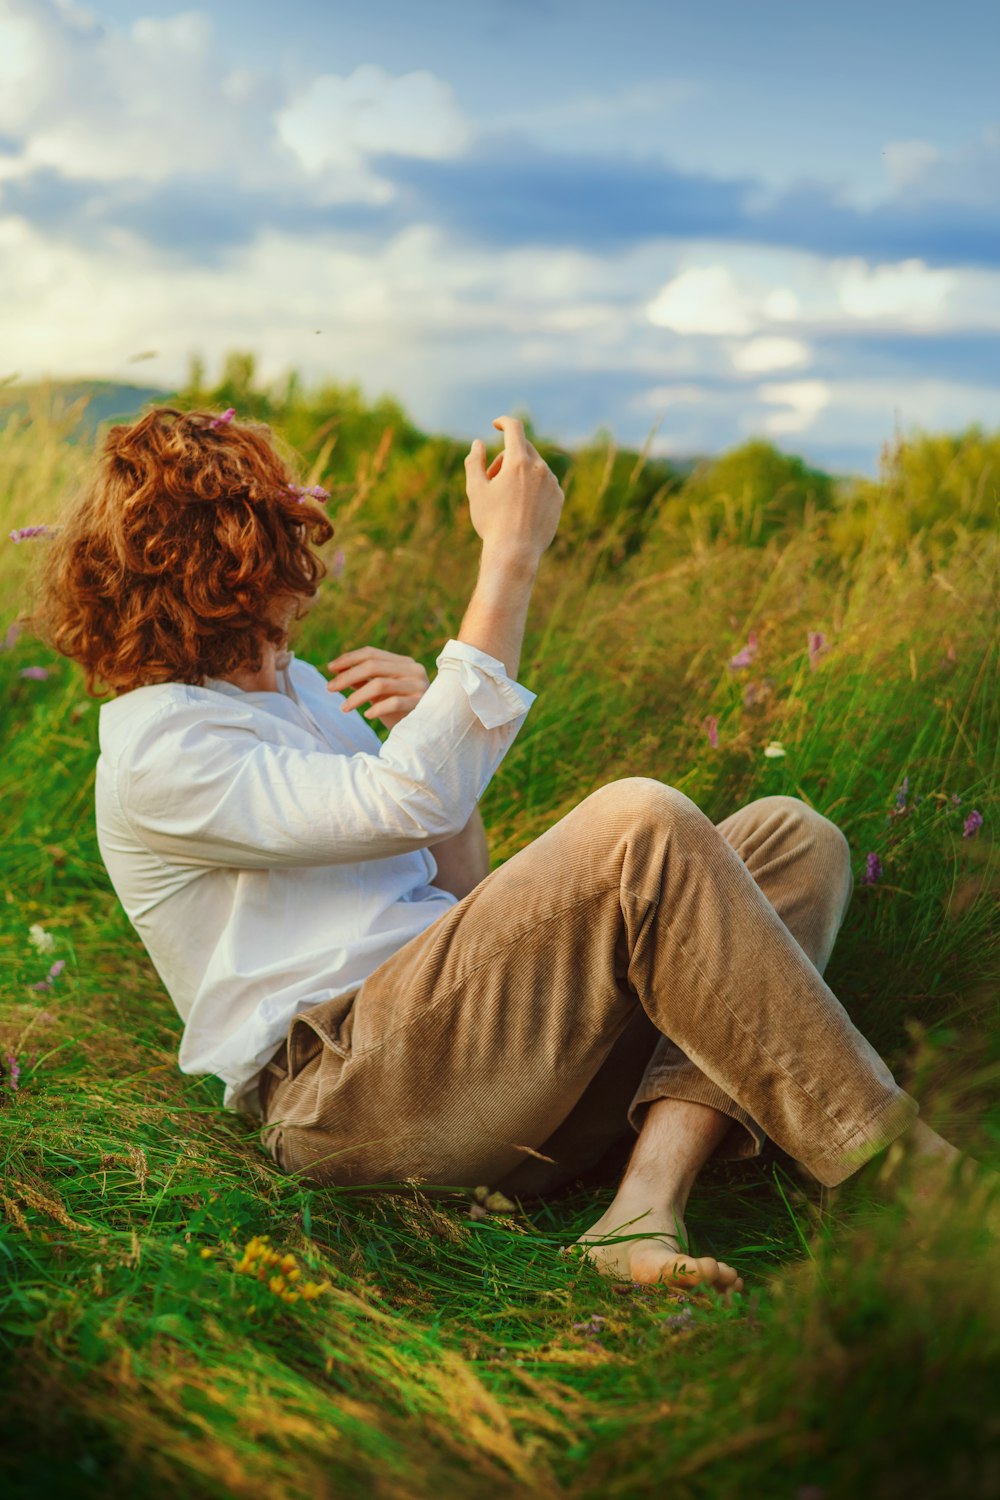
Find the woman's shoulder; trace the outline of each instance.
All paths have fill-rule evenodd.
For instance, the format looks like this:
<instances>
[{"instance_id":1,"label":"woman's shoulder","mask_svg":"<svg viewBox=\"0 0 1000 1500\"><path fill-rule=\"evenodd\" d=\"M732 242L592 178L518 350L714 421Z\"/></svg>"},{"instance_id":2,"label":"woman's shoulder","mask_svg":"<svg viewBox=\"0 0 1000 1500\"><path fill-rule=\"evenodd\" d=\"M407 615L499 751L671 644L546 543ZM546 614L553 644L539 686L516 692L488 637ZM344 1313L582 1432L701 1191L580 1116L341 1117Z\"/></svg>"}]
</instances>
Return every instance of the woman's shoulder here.
<instances>
[{"instance_id":1,"label":"woman's shoulder","mask_svg":"<svg viewBox=\"0 0 1000 1500\"><path fill-rule=\"evenodd\" d=\"M99 713L99 738L101 754L117 758L139 743L149 743L151 737L164 741L189 740L193 730L224 725L251 728L255 717L251 705L214 689L180 682L166 682L136 688L102 704Z\"/></svg>"}]
</instances>

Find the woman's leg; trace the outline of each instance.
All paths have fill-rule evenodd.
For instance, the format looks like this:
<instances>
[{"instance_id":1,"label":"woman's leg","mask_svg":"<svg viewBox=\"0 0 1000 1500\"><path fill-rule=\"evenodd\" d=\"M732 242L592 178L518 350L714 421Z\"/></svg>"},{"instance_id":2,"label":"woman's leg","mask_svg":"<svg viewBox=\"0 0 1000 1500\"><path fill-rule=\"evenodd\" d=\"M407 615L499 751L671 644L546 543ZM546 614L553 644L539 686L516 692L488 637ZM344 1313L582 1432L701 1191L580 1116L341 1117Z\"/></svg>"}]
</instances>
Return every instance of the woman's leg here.
<instances>
[{"instance_id":1,"label":"woman's leg","mask_svg":"<svg viewBox=\"0 0 1000 1500\"><path fill-rule=\"evenodd\" d=\"M651 1105L657 1104L658 1135L666 1134L662 1152L674 1169L658 1186L675 1210L707 1158L737 1158L758 1154L765 1135L755 1121L696 1067L674 1041L660 1034L644 1012L639 1011L580 1100L544 1149L559 1160L578 1161L580 1169L598 1160L622 1135L643 1129ZM820 974L824 972L854 888L848 841L834 823L795 797L775 795L753 800L715 826L737 853L765 896ZM518 1167L504 1189L524 1195L547 1190L550 1166L531 1158ZM683 1111L684 1103L705 1107Z\"/></svg>"},{"instance_id":2,"label":"woman's leg","mask_svg":"<svg viewBox=\"0 0 1000 1500\"><path fill-rule=\"evenodd\" d=\"M628 1121L639 1135L614 1199L582 1238L590 1258L606 1272L634 1281L672 1280L683 1285L707 1281L719 1288L743 1286L732 1268L709 1257L688 1256L684 1212L699 1169L711 1158L747 1156L759 1152L764 1132L729 1098L720 1098L718 1089L668 1037L657 1037L628 1109ZM849 845L837 826L798 798L776 795L755 799L717 825L820 974L825 970L853 890ZM581 1117L584 1098L558 1132L563 1149L571 1149L575 1133L584 1141L595 1128ZM620 1113L607 1118L600 1095L604 1085L600 1074L588 1091L590 1109L606 1120L609 1138ZM545 1170L535 1162L514 1173L522 1179Z\"/></svg>"},{"instance_id":3,"label":"woman's leg","mask_svg":"<svg viewBox=\"0 0 1000 1500\"><path fill-rule=\"evenodd\" d=\"M824 974L854 888L849 845L841 829L796 797L773 795L754 800L715 825L739 856L761 892L819 974ZM664 1098L682 1099L714 1107L735 1122L714 1154L734 1158L759 1154L765 1134L761 1127L698 1068L674 1041L664 1037L656 1045L644 1076L629 1107L629 1121L637 1131L650 1102Z\"/></svg>"},{"instance_id":4,"label":"woman's leg","mask_svg":"<svg viewBox=\"0 0 1000 1500\"><path fill-rule=\"evenodd\" d=\"M859 1032L723 833L680 791L647 778L627 778L596 791L385 963L362 986L341 1024L341 1002L304 1014L290 1028L291 1067L268 1101L269 1140L282 1167L324 1181L377 1183L412 1179L460 1185L503 1181L522 1162L544 1149L641 1011L737 1110L767 1133L825 1183L837 1183L907 1128L917 1110Z\"/></svg>"}]
</instances>

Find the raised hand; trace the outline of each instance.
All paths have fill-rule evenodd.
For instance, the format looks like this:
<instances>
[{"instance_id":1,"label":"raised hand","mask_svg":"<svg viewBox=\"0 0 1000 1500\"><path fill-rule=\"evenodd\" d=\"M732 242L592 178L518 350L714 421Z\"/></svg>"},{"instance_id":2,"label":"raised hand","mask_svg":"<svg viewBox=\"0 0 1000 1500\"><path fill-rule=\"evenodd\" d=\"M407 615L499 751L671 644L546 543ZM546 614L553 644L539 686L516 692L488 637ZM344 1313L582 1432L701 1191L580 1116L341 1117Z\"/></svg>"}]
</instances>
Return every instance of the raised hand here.
<instances>
[{"instance_id":1,"label":"raised hand","mask_svg":"<svg viewBox=\"0 0 1000 1500\"><path fill-rule=\"evenodd\" d=\"M429 678L423 666L413 658L378 648L366 646L341 654L327 664L327 670L335 674L327 684L328 690L348 693L341 707L343 712L348 712L367 702L372 706L363 714L366 719L379 719L390 729L414 708L429 686Z\"/></svg>"},{"instance_id":2,"label":"raised hand","mask_svg":"<svg viewBox=\"0 0 1000 1500\"><path fill-rule=\"evenodd\" d=\"M503 432L505 446L486 469L485 445L477 438L466 460L466 484L473 527L483 540L485 549L536 563L553 539L561 513L563 494L557 478L525 435L523 423L510 415L496 418L493 425Z\"/></svg>"}]
</instances>

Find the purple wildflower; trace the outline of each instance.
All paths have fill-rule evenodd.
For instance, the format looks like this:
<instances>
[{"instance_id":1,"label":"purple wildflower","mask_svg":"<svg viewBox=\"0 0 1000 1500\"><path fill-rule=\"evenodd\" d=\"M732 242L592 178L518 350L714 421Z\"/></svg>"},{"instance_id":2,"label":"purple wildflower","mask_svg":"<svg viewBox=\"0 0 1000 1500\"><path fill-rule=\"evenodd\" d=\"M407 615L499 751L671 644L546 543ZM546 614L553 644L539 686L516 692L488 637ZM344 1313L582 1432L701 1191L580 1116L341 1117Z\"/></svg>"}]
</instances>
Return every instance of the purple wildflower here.
<instances>
[{"instance_id":1,"label":"purple wildflower","mask_svg":"<svg viewBox=\"0 0 1000 1500\"><path fill-rule=\"evenodd\" d=\"M18 543L22 541L52 534L51 529L46 525L40 524L14 529L9 533L9 537L13 542Z\"/></svg>"},{"instance_id":2,"label":"purple wildflower","mask_svg":"<svg viewBox=\"0 0 1000 1500\"><path fill-rule=\"evenodd\" d=\"M300 502L308 497L314 498L320 501L327 501L330 497L330 492L318 485L309 488L289 483L288 488Z\"/></svg>"},{"instance_id":3,"label":"purple wildflower","mask_svg":"<svg viewBox=\"0 0 1000 1500\"><path fill-rule=\"evenodd\" d=\"M59 978L66 965L66 961L61 959L54 962L50 968L45 979L34 983L29 987L34 991L52 991L54 981Z\"/></svg>"},{"instance_id":4,"label":"purple wildflower","mask_svg":"<svg viewBox=\"0 0 1000 1500\"><path fill-rule=\"evenodd\" d=\"M963 838L973 837L982 825L984 820L981 813L977 810L972 810L968 816L963 829Z\"/></svg>"},{"instance_id":5,"label":"purple wildflower","mask_svg":"<svg viewBox=\"0 0 1000 1500\"><path fill-rule=\"evenodd\" d=\"M960 795L956 793L951 793L951 800L952 804L956 806L960 804L962 799Z\"/></svg>"},{"instance_id":6,"label":"purple wildflower","mask_svg":"<svg viewBox=\"0 0 1000 1500\"><path fill-rule=\"evenodd\" d=\"M12 1092L17 1090L21 1070L16 1057L12 1054L7 1054L6 1058L9 1080L9 1087Z\"/></svg>"},{"instance_id":7,"label":"purple wildflower","mask_svg":"<svg viewBox=\"0 0 1000 1500\"><path fill-rule=\"evenodd\" d=\"M861 878L861 885L871 885L875 883L881 878L883 871L882 865L876 853L868 853L866 861L866 869Z\"/></svg>"},{"instance_id":8,"label":"purple wildflower","mask_svg":"<svg viewBox=\"0 0 1000 1500\"><path fill-rule=\"evenodd\" d=\"M21 669L19 674L21 678L37 681L42 681L47 680L50 675L49 670L41 666L34 665Z\"/></svg>"},{"instance_id":9,"label":"purple wildflower","mask_svg":"<svg viewBox=\"0 0 1000 1500\"><path fill-rule=\"evenodd\" d=\"M808 646L810 665L811 670L815 670L820 657L829 649L824 635L820 632L808 632Z\"/></svg>"},{"instance_id":10,"label":"purple wildflower","mask_svg":"<svg viewBox=\"0 0 1000 1500\"><path fill-rule=\"evenodd\" d=\"M703 721L703 727L706 731L710 744L713 749L718 747L718 721L717 716L707 716Z\"/></svg>"},{"instance_id":11,"label":"purple wildflower","mask_svg":"<svg viewBox=\"0 0 1000 1500\"><path fill-rule=\"evenodd\" d=\"M739 669L750 665L757 650L757 639L755 631L748 634L748 643L737 655L731 658L728 664L731 669Z\"/></svg>"},{"instance_id":12,"label":"purple wildflower","mask_svg":"<svg viewBox=\"0 0 1000 1500\"><path fill-rule=\"evenodd\" d=\"M230 407L220 415L212 419L208 424L209 428L214 429L220 426L230 424L235 415L235 408Z\"/></svg>"},{"instance_id":13,"label":"purple wildflower","mask_svg":"<svg viewBox=\"0 0 1000 1500\"><path fill-rule=\"evenodd\" d=\"M13 649L22 631L21 626L16 620L9 625L2 643L0 649L6 651Z\"/></svg>"}]
</instances>

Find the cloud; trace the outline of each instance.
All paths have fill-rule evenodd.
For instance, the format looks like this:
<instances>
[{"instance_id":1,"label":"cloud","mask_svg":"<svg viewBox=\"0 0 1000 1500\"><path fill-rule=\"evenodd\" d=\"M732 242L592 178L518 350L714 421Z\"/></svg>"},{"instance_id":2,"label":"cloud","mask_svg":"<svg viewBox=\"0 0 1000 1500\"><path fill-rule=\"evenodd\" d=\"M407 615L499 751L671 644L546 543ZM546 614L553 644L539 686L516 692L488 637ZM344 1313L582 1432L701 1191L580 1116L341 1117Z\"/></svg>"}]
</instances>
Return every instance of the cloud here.
<instances>
[{"instance_id":1,"label":"cloud","mask_svg":"<svg viewBox=\"0 0 1000 1500\"><path fill-rule=\"evenodd\" d=\"M703 386L679 383L674 385L661 385L642 392L639 398L640 404L659 410L680 404L698 404L703 402L709 397L709 391Z\"/></svg>"},{"instance_id":2,"label":"cloud","mask_svg":"<svg viewBox=\"0 0 1000 1500\"><path fill-rule=\"evenodd\" d=\"M813 357L809 346L800 340L779 336L763 336L752 340L735 348L732 353L732 363L737 370L756 373L810 363Z\"/></svg>"},{"instance_id":3,"label":"cloud","mask_svg":"<svg viewBox=\"0 0 1000 1500\"><path fill-rule=\"evenodd\" d=\"M997 210L997 184L1000 179L1000 125L990 125L983 129L979 137L950 151L945 151L924 140L889 142L883 151L887 172L902 202L974 207Z\"/></svg>"},{"instance_id":4,"label":"cloud","mask_svg":"<svg viewBox=\"0 0 1000 1500\"><path fill-rule=\"evenodd\" d=\"M227 164L277 163L271 114L281 95L275 79L233 67L215 41L211 21L202 13L186 12L162 19L140 18L126 32L110 28L88 13L47 0L0 0L0 79L0 130L15 130L24 143L17 169L22 175L48 167L71 179L163 181L178 172L217 171Z\"/></svg>"},{"instance_id":5,"label":"cloud","mask_svg":"<svg viewBox=\"0 0 1000 1500\"><path fill-rule=\"evenodd\" d=\"M0 0L0 212L14 213L81 246L143 238L173 259L186 254L192 263L219 264L227 251L280 223L320 238L332 228L349 235L365 230L390 236L404 226L391 204L397 190L370 170L367 157L377 150L418 157L463 149L470 133L449 86L425 70L396 76L367 65L342 78L325 72L303 85L235 63L207 16L196 11L137 19L126 29L113 27L61 0Z\"/></svg>"},{"instance_id":6,"label":"cloud","mask_svg":"<svg viewBox=\"0 0 1000 1500\"><path fill-rule=\"evenodd\" d=\"M448 84L425 70L394 77L375 65L360 66L346 77L324 72L303 83L237 64L207 15L197 11L137 19L126 29L115 28L57 0L0 0L0 133L16 145L0 158L0 182L34 178L47 171L71 182L131 185L115 202L147 204L150 225L158 218L152 207L156 189L163 189L161 207L170 208L169 186L202 178L229 199L227 222L260 223L259 211L238 212L233 195L274 194L276 212L297 195L302 205L349 203L387 204L395 195L394 185L377 177L367 164L374 153L392 152L396 160L444 155L464 149L472 134ZM105 217L106 200L96 207L96 218ZM43 195L53 197L50 176Z\"/></svg>"},{"instance_id":7,"label":"cloud","mask_svg":"<svg viewBox=\"0 0 1000 1500\"><path fill-rule=\"evenodd\" d=\"M783 411L773 412L764 418L764 428L770 434L776 436L803 432L812 425L819 414L831 399L831 390L828 384L822 380L812 379L798 381L767 384L758 387L756 393L759 400L788 408Z\"/></svg>"},{"instance_id":8,"label":"cloud","mask_svg":"<svg viewBox=\"0 0 1000 1500\"><path fill-rule=\"evenodd\" d=\"M415 71L395 78L379 67L365 64L346 77L326 73L314 79L276 116L278 133L309 173L332 167L360 168L368 155L387 152L406 158L444 158L460 154L472 140L472 129L459 107L451 86L427 71Z\"/></svg>"},{"instance_id":9,"label":"cloud","mask_svg":"<svg viewBox=\"0 0 1000 1500\"><path fill-rule=\"evenodd\" d=\"M841 304L850 317L866 319L890 319L914 326L943 322L949 300L958 280L953 271L931 269L917 259L910 259L896 265L869 266L863 260L855 259L838 266L834 273Z\"/></svg>"},{"instance_id":10,"label":"cloud","mask_svg":"<svg viewBox=\"0 0 1000 1500\"><path fill-rule=\"evenodd\" d=\"M724 264L687 269L663 287L646 309L651 324L685 334L747 334L755 325L755 319L746 295L738 288L735 278Z\"/></svg>"},{"instance_id":11,"label":"cloud","mask_svg":"<svg viewBox=\"0 0 1000 1500\"><path fill-rule=\"evenodd\" d=\"M256 348L265 380L296 365L307 379L359 380L370 392L395 391L424 425L462 432L484 431L494 410L525 404L546 430L571 442L609 424L624 441L641 441L655 416L661 452L714 452L751 432L802 445L815 462L834 453L875 456L899 409L935 424L1000 414L1000 132L947 152L924 140L890 142L883 198L863 206L814 180L765 191L758 180L686 170L656 155L617 154L606 146L604 118L651 122L683 99L683 86L668 82L605 98L553 88L534 114L508 115L508 131L478 136L446 80L422 69L394 75L370 63L335 74L324 57L293 77L281 60L253 71L240 63L235 37L195 10L111 24L64 0L0 0L0 312L6 368L34 372L131 374L135 350L158 350L143 369L166 382L182 379L192 349L216 362L231 347Z\"/></svg>"}]
</instances>

